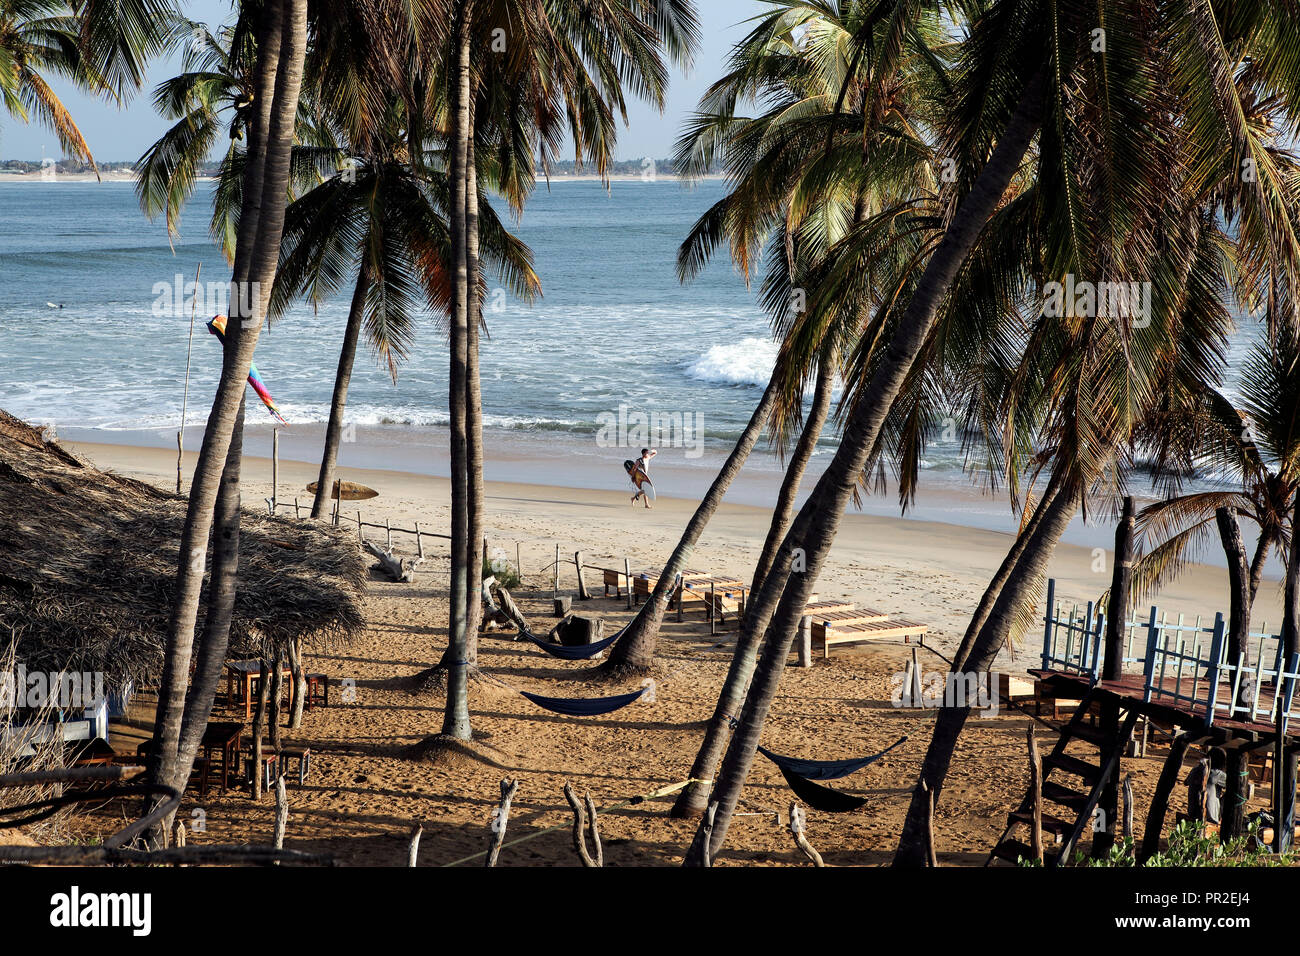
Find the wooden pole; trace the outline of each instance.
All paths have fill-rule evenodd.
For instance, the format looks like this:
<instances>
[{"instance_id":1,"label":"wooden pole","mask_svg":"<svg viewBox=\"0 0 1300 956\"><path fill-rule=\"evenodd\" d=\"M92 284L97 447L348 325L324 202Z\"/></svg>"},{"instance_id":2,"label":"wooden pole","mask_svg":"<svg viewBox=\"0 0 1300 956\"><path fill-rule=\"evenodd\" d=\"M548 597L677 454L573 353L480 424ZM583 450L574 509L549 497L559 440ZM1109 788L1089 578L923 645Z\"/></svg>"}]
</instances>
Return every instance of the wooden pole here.
<instances>
[{"instance_id":1,"label":"wooden pole","mask_svg":"<svg viewBox=\"0 0 1300 956\"><path fill-rule=\"evenodd\" d=\"M1030 844L1033 858L1040 863L1043 861L1042 806L1042 767L1041 758L1032 726L1027 731L1027 737L1031 780L1030 793L1032 817Z\"/></svg>"},{"instance_id":2,"label":"wooden pole","mask_svg":"<svg viewBox=\"0 0 1300 956\"><path fill-rule=\"evenodd\" d=\"M271 513L275 514L277 510L278 494L278 450L279 444L278 427L273 427L272 455L272 480Z\"/></svg>"},{"instance_id":3,"label":"wooden pole","mask_svg":"<svg viewBox=\"0 0 1300 956\"><path fill-rule=\"evenodd\" d=\"M1189 734L1184 732L1176 735L1171 743L1170 750L1160 776L1150 805L1138 858L1138 863L1144 863L1158 851L1162 828L1169 798L1179 778L1184 757L1191 741Z\"/></svg>"},{"instance_id":4,"label":"wooden pole","mask_svg":"<svg viewBox=\"0 0 1300 956\"><path fill-rule=\"evenodd\" d=\"M710 631L711 635L716 635L717 631L716 622L717 624L716 603L716 587L711 582L709 593L709 615Z\"/></svg>"},{"instance_id":5,"label":"wooden pole","mask_svg":"<svg viewBox=\"0 0 1300 956\"><path fill-rule=\"evenodd\" d=\"M576 551L574 560L576 568L578 584L577 595L577 599L581 601L586 601L591 599L591 594L587 591L583 574L584 565L582 551Z\"/></svg>"},{"instance_id":6,"label":"wooden pole","mask_svg":"<svg viewBox=\"0 0 1300 956\"><path fill-rule=\"evenodd\" d=\"M1123 824L1122 835L1125 840L1132 841L1134 833L1134 807L1133 778L1131 773L1127 773L1124 777L1121 790L1122 795L1123 815L1122 813Z\"/></svg>"},{"instance_id":7,"label":"wooden pole","mask_svg":"<svg viewBox=\"0 0 1300 956\"><path fill-rule=\"evenodd\" d=\"M393 549L392 542L392 532L390 523L390 519L386 516L385 519L386 541L386 549L391 553Z\"/></svg>"},{"instance_id":8,"label":"wooden pole","mask_svg":"<svg viewBox=\"0 0 1300 956\"><path fill-rule=\"evenodd\" d=\"M192 301L191 317L189 327L189 332L181 424L177 437L178 449L176 494L180 495L182 491L183 438L186 422L192 350L193 334L201 274L202 263L200 261L196 269L195 295Z\"/></svg>"},{"instance_id":9,"label":"wooden pole","mask_svg":"<svg viewBox=\"0 0 1300 956\"><path fill-rule=\"evenodd\" d=\"M627 609L631 610L633 606L632 592L633 588L630 572L630 558L624 557L624 583L626 590Z\"/></svg>"},{"instance_id":10,"label":"wooden pole","mask_svg":"<svg viewBox=\"0 0 1300 956\"><path fill-rule=\"evenodd\" d=\"M553 568L553 598L558 598L560 546L557 542L555 546L555 558Z\"/></svg>"},{"instance_id":11,"label":"wooden pole","mask_svg":"<svg viewBox=\"0 0 1300 956\"><path fill-rule=\"evenodd\" d=\"M356 515L357 525L358 539L364 541L362 514L359 508Z\"/></svg>"},{"instance_id":12,"label":"wooden pole","mask_svg":"<svg viewBox=\"0 0 1300 956\"><path fill-rule=\"evenodd\" d=\"M522 583L522 571L520 542L516 540L516 567L517 575Z\"/></svg>"},{"instance_id":13,"label":"wooden pole","mask_svg":"<svg viewBox=\"0 0 1300 956\"><path fill-rule=\"evenodd\" d=\"M299 499L295 496L294 500L295 518L297 519L301 518L300 511Z\"/></svg>"},{"instance_id":14,"label":"wooden pole","mask_svg":"<svg viewBox=\"0 0 1300 956\"><path fill-rule=\"evenodd\" d=\"M419 560L423 561L425 557L423 548L421 531L418 520L415 523L415 528L417 543L417 553Z\"/></svg>"}]
</instances>

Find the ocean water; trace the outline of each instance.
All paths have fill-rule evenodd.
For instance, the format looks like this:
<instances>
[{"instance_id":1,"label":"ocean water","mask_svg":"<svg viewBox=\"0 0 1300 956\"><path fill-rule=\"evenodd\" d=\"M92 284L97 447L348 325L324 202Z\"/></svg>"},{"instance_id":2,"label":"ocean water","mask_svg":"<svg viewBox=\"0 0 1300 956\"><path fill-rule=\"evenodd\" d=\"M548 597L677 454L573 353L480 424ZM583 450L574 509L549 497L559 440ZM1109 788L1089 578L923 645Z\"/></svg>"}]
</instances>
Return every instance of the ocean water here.
<instances>
[{"instance_id":1,"label":"ocean water","mask_svg":"<svg viewBox=\"0 0 1300 956\"><path fill-rule=\"evenodd\" d=\"M765 316L724 252L696 281L682 286L674 271L677 246L700 215L723 195L724 183L615 182L609 190L595 182L562 181L538 189L514 231L533 248L545 295L532 305L511 298L490 275L481 366L488 455L559 462L561 483L584 486L626 483L619 464L646 442L661 447L657 468L679 469L683 492L703 491L760 397L776 355ZM143 217L129 183L26 183L0 185L0 408L82 440L171 446L181 419L190 323L187 291L198 264L211 293L199 307L190 357L187 447L196 447L219 373L219 346L202 325L218 307L230 270L206 233L210 185L202 184L182 219L182 237L170 241L163 224ZM445 339L436 316L426 313L396 383L363 346L350 387L347 420L364 436L372 457L345 445L342 463L375 465L392 458L383 449L401 449L431 473L444 473L448 366ZM318 309L301 303L263 332L255 361L290 425L287 456L310 460L318 451L351 289ZM922 504L934 488L940 511L953 511L951 492L972 487L962 470L959 442L927 447ZM967 499L957 520L1003 526L1010 520L1004 500ZM250 442L260 448L273 422L259 403L249 404ZM764 450L746 467L773 484L780 469L776 455ZM893 492L868 504L872 511L898 513ZM668 429L658 436L637 428L640 414ZM1230 376L1250 340L1245 332L1234 344ZM825 438L813 467L814 474L835 446ZM495 476L518 479L537 470L531 467ZM772 500L765 489L754 501Z\"/></svg>"}]
</instances>

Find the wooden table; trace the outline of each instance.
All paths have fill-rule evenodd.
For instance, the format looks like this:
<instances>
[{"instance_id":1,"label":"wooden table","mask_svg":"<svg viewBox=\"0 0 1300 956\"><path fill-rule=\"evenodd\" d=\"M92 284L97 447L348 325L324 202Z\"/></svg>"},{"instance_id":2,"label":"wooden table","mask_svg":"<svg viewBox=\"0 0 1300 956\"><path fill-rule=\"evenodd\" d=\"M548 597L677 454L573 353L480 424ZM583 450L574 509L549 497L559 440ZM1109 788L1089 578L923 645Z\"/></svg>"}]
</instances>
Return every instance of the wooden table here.
<instances>
[{"instance_id":1,"label":"wooden table","mask_svg":"<svg viewBox=\"0 0 1300 956\"><path fill-rule=\"evenodd\" d=\"M245 724L237 722L209 722L199 744L201 768L200 794L206 796L209 788L213 754L220 749L222 755L220 791L223 795L228 791L229 777L232 772L237 772L237 762L242 746L242 736ZM137 749L137 756L147 758L156 741L152 738L141 743Z\"/></svg>"},{"instance_id":2,"label":"wooden table","mask_svg":"<svg viewBox=\"0 0 1300 956\"><path fill-rule=\"evenodd\" d=\"M233 701L235 685L237 680L241 681L245 710L244 720L247 724L251 719L252 688L255 682L263 676L261 661L255 660L243 660L241 661L230 661L226 663L227 679L227 701ZM291 667L282 664L282 674L289 678L286 682L289 698L289 708L292 709L294 692Z\"/></svg>"}]
</instances>

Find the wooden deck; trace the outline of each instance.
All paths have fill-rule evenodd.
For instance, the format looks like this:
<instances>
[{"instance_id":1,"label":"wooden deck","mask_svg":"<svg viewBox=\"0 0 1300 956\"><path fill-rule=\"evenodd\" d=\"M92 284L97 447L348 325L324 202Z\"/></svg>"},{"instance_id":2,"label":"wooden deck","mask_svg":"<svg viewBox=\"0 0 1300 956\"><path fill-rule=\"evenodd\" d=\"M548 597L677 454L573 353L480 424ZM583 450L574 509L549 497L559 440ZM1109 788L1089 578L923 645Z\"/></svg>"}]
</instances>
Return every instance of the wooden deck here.
<instances>
[{"instance_id":1,"label":"wooden deck","mask_svg":"<svg viewBox=\"0 0 1300 956\"><path fill-rule=\"evenodd\" d=\"M1095 689L1119 699L1122 708L1186 730L1200 731L1200 735L1219 738L1221 742L1234 739L1247 743L1265 743L1276 738L1276 729L1272 723L1230 719L1222 713L1216 714L1212 725L1207 725L1204 718L1208 702L1209 684L1203 679L1166 677L1158 683L1163 693L1153 692L1150 702L1146 700L1143 674L1124 674L1116 681L1101 680ZM1062 699L1082 699L1092 685L1087 676L1063 671L1035 669L1028 672L1044 683L1051 692ZM1267 686L1260 690L1260 699L1266 710L1271 708L1274 691ZM1288 729L1287 739L1299 739L1296 729ZM1176 700L1169 696L1176 691L1183 699Z\"/></svg>"}]
</instances>

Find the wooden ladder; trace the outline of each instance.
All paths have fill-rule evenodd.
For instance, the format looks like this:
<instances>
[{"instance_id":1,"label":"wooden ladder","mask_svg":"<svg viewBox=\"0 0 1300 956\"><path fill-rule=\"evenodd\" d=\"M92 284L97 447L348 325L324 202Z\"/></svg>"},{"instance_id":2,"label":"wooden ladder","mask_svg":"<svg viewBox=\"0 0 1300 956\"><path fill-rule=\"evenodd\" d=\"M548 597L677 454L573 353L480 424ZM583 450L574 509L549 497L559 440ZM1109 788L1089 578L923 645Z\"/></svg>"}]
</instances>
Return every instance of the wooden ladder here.
<instances>
[{"instance_id":1,"label":"wooden ladder","mask_svg":"<svg viewBox=\"0 0 1300 956\"><path fill-rule=\"evenodd\" d=\"M1056 745L1043 760L1041 821L1044 838L1044 867L1054 867L1067 862L1083 833L1090 824L1107 782L1117 770L1120 758L1137 720L1138 712L1130 710L1122 724L1116 749L1104 762L1105 731L1085 723L1086 716L1097 695L1089 690L1066 725L1061 726ZM1015 864L1019 859L1032 860L1033 853L1028 836L1024 841L1011 836L1018 827L1033 827L1033 795L1031 789L1025 795L1017 809L1008 814L1008 823L985 863L986 867L996 859ZM1096 764L1064 752L1069 744L1074 739L1084 740L1097 748L1099 760ZM1083 786L1067 786L1050 778L1054 772L1077 778ZM1045 810L1048 804L1055 804L1065 809L1061 816ZM1046 839L1049 835L1057 839L1055 845Z\"/></svg>"}]
</instances>

